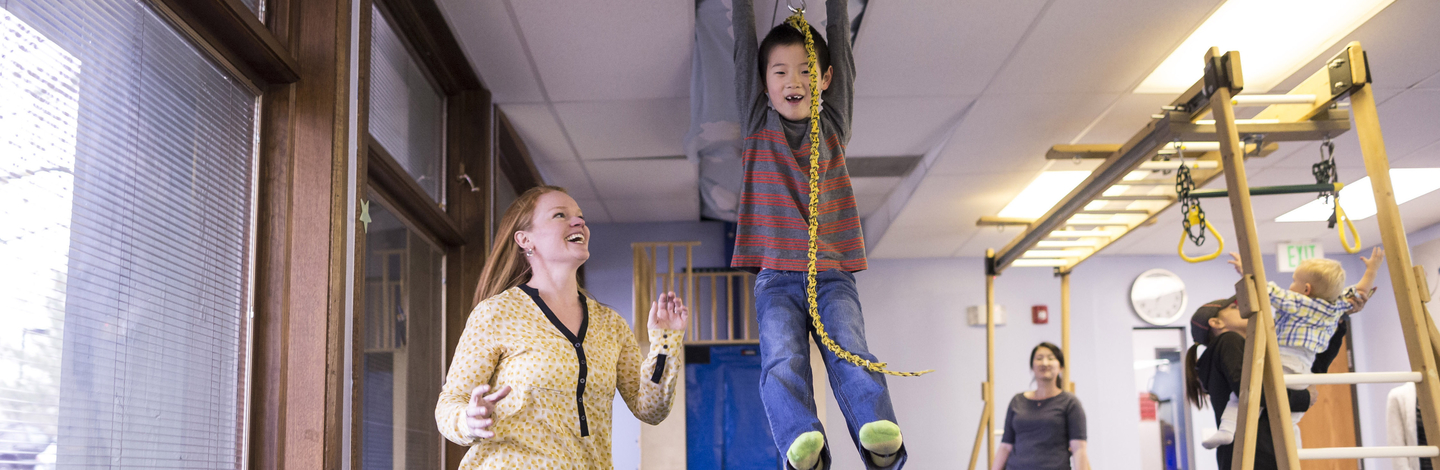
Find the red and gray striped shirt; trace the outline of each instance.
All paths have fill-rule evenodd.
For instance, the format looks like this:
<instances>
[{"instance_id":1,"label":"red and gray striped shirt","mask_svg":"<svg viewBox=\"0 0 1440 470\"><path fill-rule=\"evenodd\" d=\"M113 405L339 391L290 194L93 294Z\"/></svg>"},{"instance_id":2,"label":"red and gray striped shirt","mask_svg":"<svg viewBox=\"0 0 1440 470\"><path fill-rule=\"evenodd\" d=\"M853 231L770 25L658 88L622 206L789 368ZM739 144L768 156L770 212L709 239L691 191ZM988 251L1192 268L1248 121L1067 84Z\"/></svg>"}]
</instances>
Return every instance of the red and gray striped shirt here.
<instances>
[{"instance_id":1,"label":"red and gray striped shirt","mask_svg":"<svg viewBox=\"0 0 1440 470\"><path fill-rule=\"evenodd\" d=\"M745 137L742 154L744 177L738 213L738 228L732 266L740 268L804 271L807 267L808 241L810 140L806 137L796 149L787 142L784 118L769 106L758 67L758 49L751 0L736 0L733 19L736 42L736 69L739 104ZM833 74L830 88L822 94L819 202L818 211L817 270L839 269L852 272L867 269L863 235L853 190L844 159L844 148L849 139L854 80L846 0L828 0L827 5L827 28Z\"/></svg>"}]
</instances>

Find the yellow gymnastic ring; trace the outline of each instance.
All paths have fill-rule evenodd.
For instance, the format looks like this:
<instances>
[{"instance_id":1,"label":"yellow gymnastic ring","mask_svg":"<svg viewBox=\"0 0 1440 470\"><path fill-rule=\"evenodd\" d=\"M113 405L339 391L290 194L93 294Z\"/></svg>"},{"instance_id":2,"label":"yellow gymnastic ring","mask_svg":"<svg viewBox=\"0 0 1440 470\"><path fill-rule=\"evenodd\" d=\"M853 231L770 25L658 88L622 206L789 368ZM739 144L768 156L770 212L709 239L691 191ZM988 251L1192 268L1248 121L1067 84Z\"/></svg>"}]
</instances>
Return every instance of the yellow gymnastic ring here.
<instances>
[{"instance_id":1,"label":"yellow gymnastic ring","mask_svg":"<svg viewBox=\"0 0 1440 470\"><path fill-rule=\"evenodd\" d=\"M1224 241L1220 234L1215 230L1212 224L1207 221L1204 226L1212 235L1217 242L1219 246L1216 251L1210 254L1197 257L1191 257L1186 254L1183 249L1187 239L1187 234L1183 232L1177 247L1177 252L1182 259L1191 263L1197 263L1215 259L1223 253L1224 249ZM1192 217L1192 219L1198 219L1198 217Z\"/></svg>"},{"instance_id":2,"label":"yellow gymnastic ring","mask_svg":"<svg viewBox=\"0 0 1440 470\"><path fill-rule=\"evenodd\" d=\"M1354 223L1345 213L1338 200L1338 192L1334 199L1337 222L1337 233L1344 249L1347 253L1352 254L1358 253L1361 248L1361 242L1360 237ZM1347 239L1345 231L1348 230L1353 238L1353 246Z\"/></svg>"}]
</instances>

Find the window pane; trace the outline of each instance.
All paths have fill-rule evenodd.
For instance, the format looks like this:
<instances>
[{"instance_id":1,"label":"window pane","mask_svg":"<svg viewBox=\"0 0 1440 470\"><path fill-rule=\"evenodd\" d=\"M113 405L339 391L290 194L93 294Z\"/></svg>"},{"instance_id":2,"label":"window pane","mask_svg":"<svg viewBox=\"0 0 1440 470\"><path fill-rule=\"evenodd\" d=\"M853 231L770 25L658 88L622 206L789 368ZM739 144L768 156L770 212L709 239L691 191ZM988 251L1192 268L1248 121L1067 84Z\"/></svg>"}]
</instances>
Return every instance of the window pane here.
<instances>
[{"instance_id":1,"label":"window pane","mask_svg":"<svg viewBox=\"0 0 1440 470\"><path fill-rule=\"evenodd\" d=\"M20 468L238 468L241 454L245 288L256 97L236 83L139 0L7 0L0 7L0 181L0 277L0 379L0 458L20 461Z\"/></svg>"},{"instance_id":2,"label":"window pane","mask_svg":"<svg viewBox=\"0 0 1440 470\"><path fill-rule=\"evenodd\" d=\"M252 12L254 12L258 15L260 15L262 11L261 9L265 0L240 0L243 5ZM261 15L262 20L263 22L263 15Z\"/></svg>"},{"instance_id":3,"label":"window pane","mask_svg":"<svg viewBox=\"0 0 1440 470\"><path fill-rule=\"evenodd\" d=\"M387 18L375 6L372 10L372 35L370 87L369 132L434 201L440 202L442 150L443 97L434 87L408 50Z\"/></svg>"},{"instance_id":4,"label":"window pane","mask_svg":"<svg viewBox=\"0 0 1440 470\"><path fill-rule=\"evenodd\" d=\"M373 194L369 204L370 221L365 234L365 278L364 319L360 322L363 347L360 376L356 381L361 389L360 412L362 423L360 446L362 469L440 468L439 455L442 441L434 420L434 409L443 379L442 284L443 254L407 226Z\"/></svg>"}]
</instances>

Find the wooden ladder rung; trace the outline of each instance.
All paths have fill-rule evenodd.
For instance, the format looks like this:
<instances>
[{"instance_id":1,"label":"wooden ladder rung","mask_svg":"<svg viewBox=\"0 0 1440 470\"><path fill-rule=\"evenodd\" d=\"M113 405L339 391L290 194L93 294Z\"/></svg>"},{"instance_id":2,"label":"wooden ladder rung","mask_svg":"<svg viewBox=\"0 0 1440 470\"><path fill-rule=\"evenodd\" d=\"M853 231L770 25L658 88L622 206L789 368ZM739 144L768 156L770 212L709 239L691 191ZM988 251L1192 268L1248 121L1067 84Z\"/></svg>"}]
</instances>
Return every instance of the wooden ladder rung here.
<instances>
[{"instance_id":1,"label":"wooden ladder rung","mask_svg":"<svg viewBox=\"0 0 1440 470\"><path fill-rule=\"evenodd\" d=\"M1330 448L1298 449L1298 458L1302 460L1333 459L1388 458L1428 458L1440 456L1440 447L1432 446L1375 446L1371 447L1338 447Z\"/></svg>"},{"instance_id":2,"label":"wooden ladder rung","mask_svg":"<svg viewBox=\"0 0 1440 470\"><path fill-rule=\"evenodd\" d=\"M1303 374L1285 374L1285 385L1313 385L1338 384L1387 383L1416 382L1423 380L1421 372L1406 371L1404 372L1373 372L1351 373Z\"/></svg>"}]
</instances>

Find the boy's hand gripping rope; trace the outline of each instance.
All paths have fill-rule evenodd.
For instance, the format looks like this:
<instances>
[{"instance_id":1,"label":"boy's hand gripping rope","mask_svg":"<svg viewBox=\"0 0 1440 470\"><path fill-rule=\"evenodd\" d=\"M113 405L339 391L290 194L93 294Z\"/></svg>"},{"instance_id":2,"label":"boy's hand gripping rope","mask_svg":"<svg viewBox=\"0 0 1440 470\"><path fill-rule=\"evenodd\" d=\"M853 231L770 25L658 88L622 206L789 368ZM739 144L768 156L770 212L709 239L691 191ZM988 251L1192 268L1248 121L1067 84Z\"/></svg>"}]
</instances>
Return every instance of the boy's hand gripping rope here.
<instances>
[{"instance_id":1,"label":"boy's hand gripping rope","mask_svg":"<svg viewBox=\"0 0 1440 470\"><path fill-rule=\"evenodd\" d=\"M797 9L791 8L796 12L786 19L786 23L799 30L804 34L811 93L809 138L811 147L810 158L808 233L807 274L806 294L809 314L813 325L824 346L838 357L870 371L896 376L917 376L934 371L928 370L916 372L899 372L886 369L884 362L871 362L844 349L832 340L825 330L818 313L817 289L816 291L819 189L819 155L820 144L819 111L821 91L819 85L820 73L812 35L808 24L804 18L804 8Z\"/></svg>"}]
</instances>

